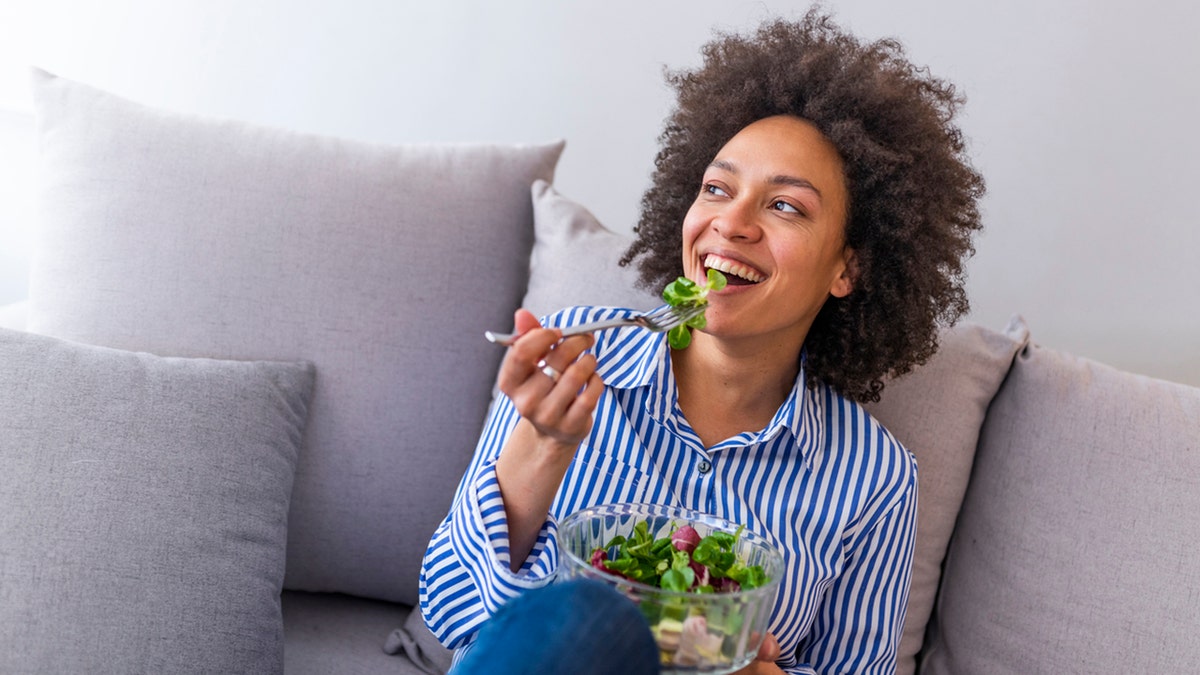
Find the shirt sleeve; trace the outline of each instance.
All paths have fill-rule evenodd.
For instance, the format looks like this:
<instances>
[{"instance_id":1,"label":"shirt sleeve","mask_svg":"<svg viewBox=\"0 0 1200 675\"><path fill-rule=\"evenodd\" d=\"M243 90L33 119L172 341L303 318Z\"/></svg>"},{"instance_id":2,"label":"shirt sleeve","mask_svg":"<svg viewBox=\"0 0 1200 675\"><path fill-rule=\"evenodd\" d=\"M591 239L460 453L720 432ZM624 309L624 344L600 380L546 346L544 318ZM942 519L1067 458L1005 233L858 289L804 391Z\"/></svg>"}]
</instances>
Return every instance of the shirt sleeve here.
<instances>
[{"instance_id":1,"label":"shirt sleeve","mask_svg":"<svg viewBox=\"0 0 1200 675\"><path fill-rule=\"evenodd\" d=\"M471 464L459 485L450 511L432 536L423 561L420 578L419 603L425 622L441 643L449 648L457 648L471 642L480 626L506 602L529 589L550 583L557 566L556 522L551 518L544 523L531 552L517 573L511 572L507 519L495 472L495 461L520 417L507 396L498 395L493 404Z\"/></svg>"},{"instance_id":2,"label":"shirt sleeve","mask_svg":"<svg viewBox=\"0 0 1200 675\"><path fill-rule=\"evenodd\" d=\"M917 498L916 472L914 468L900 497L869 529L849 553L845 570L831 587L807 637L798 650L799 663L783 670L790 673L829 673L894 674L907 603L915 538Z\"/></svg>"}]
</instances>

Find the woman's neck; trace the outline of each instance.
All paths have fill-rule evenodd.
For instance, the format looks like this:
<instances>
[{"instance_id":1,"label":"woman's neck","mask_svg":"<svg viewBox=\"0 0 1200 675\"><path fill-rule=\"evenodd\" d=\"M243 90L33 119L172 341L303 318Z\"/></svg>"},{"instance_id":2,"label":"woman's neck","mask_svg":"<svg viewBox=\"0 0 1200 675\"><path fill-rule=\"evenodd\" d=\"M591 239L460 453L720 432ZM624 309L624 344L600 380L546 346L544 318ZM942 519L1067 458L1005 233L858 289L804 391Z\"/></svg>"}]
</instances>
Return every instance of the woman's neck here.
<instances>
[{"instance_id":1,"label":"woman's neck","mask_svg":"<svg viewBox=\"0 0 1200 675\"><path fill-rule=\"evenodd\" d=\"M766 426L790 394L800 367L798 350L790 347L744 348L718 341L707 335L696 334L692 345L686 349L672 352L672 367L678 387L678 403L683 414L706 447L710 447L736 434L760 430Z\"/></svg>"}]
</instances>

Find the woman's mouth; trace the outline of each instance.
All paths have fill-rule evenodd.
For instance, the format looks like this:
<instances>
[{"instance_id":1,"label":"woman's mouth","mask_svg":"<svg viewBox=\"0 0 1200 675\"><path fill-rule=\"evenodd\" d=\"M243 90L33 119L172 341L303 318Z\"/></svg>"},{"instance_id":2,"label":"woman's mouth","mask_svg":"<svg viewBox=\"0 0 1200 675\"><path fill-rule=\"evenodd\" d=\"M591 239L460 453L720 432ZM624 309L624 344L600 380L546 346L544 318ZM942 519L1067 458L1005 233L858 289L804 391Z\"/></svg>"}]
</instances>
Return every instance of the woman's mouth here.
<instances>
[{"instance_id":1,"label":"woman's mouth","mask_svg":"<svg viewBox=\"0 0 1200 675\"><path fill-rule=\"evenodd\" d=\"M743 263L715 254L709 254L704 257L704 266L722 272L726 277L729 285L751 285L759 283L766 279L766 275Z\"/></svg>"}]
</instances>

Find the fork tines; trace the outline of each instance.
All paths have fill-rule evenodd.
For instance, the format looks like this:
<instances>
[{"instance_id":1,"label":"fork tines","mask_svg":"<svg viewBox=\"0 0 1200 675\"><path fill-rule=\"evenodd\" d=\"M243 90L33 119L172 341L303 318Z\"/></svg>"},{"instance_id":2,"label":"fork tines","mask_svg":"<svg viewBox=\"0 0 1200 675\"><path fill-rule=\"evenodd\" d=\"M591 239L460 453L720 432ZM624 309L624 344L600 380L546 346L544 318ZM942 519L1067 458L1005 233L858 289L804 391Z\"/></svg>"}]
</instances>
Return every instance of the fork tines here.
<instances>
[{"instance_id":1,"label":"fork tines","mask_svg":"<svg viewBox=\"0 0 1200 675\"><path fill-rule=\"evenodd\" d=\"M680 307L667 305L655 309L643 316L644 320L661 330L669 330L686 322L704 311L704 305Z\"/></svg>"}]
</instances>

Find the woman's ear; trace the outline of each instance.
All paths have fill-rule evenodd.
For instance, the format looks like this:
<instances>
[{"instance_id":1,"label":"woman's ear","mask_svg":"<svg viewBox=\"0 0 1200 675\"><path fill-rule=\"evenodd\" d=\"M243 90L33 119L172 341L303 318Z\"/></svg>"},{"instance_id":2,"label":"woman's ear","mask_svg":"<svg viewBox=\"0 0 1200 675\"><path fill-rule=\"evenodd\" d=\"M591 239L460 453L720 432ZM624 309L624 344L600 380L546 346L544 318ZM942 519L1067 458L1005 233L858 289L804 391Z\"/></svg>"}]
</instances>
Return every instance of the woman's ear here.
<instances>
[{"instance_id":1,"label":"woman's ear","mask_svg":"<svg viewBox=\"0 0 1200 675\"><path fill-rule=\"evenodd\" d=\"M843 254L844 265L840 274L834 281L830 290L831 295L838 298L843 298L850 294L854 289L858 276L858 270L857 257L853 248L845 247Z\"/></svg>"}]
</instances>

